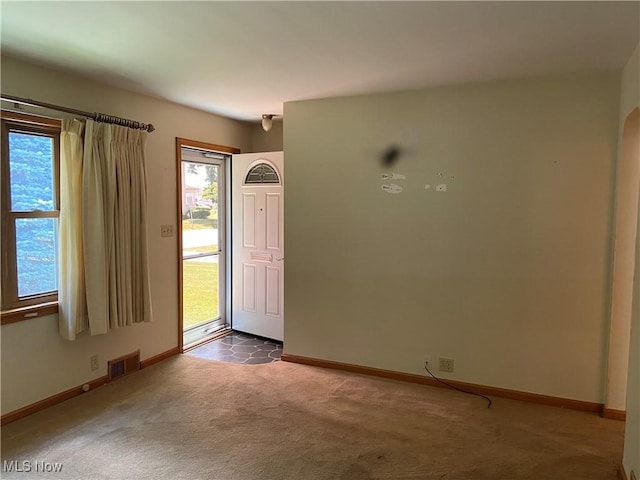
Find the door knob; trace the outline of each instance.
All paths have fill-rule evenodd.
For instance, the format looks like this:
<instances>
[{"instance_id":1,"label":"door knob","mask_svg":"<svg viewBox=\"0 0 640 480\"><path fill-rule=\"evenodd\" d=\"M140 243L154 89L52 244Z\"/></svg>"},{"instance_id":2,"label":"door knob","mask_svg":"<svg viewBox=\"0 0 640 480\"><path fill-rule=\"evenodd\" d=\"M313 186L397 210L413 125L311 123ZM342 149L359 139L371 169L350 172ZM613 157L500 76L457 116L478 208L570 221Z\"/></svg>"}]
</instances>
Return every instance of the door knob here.
<instances>
[{"instance_id":1,"label":"door knob","mask_svg":"<svg viewBox=\"0 0 640 480\"><path fill-rule=\"evenodd\" d=\"M280 261L284 260L284 257L280 257L282 258L276 258L276 261Z\"/></svg>"}]
</instances>

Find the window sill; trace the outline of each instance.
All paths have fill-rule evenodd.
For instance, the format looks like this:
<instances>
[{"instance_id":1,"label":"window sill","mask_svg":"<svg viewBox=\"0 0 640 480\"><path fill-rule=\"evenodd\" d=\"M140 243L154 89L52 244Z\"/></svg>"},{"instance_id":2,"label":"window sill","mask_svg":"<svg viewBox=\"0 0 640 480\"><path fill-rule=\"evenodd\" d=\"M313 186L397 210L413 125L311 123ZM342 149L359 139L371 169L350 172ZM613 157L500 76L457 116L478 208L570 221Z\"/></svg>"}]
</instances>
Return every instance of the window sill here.
<instances>
[{"instance_id":1,"label":"window sill","mask_svg":"<svg viewBox=\"0 0 640 480\"><path fill-rule=\"evenodd\" d=\"M40 317L57 313L58 311L58 302L50 302L41 304L4 311L1 312L1 325L13 323Z\"/></svg>"}]
</instances>

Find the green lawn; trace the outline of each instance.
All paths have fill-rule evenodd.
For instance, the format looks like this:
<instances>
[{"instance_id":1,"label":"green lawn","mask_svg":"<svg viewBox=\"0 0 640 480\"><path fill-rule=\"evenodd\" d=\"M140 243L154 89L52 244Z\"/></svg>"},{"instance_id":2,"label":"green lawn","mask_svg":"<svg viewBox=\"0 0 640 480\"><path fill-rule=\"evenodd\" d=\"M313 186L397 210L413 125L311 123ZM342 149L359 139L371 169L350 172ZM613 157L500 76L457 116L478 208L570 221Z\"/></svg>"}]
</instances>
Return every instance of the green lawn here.
<instances>
[{"instance_id":1,"label":"green lawn","mask_svg":"<svg viewBox=\"0 0 640 480\"><path fill-rule=\"evenodd\" d=\"M195 260L183 261L183 328L187 328L202 322L219 317L218 308L218 263L206 262Z\"/></svg>"}]
</instances>

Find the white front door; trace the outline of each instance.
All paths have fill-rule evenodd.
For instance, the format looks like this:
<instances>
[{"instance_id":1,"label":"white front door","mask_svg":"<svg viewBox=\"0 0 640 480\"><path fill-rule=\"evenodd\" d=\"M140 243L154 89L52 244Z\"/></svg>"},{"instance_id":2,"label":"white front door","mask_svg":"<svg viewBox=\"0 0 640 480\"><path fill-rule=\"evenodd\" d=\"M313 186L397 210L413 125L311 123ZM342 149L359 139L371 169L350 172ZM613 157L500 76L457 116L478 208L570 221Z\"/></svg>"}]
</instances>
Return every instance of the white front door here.
<instances>
[{"instance_id":1,"label":"white front door","mask_svg":"<svg viewBox=\"0 0 640 480\"><path fill-rule=\"evenodd\" d=\"M232 329L282 341L284 329L284 245L283 152L233 155L232 162Z\"/></svg>"}]
</instances>

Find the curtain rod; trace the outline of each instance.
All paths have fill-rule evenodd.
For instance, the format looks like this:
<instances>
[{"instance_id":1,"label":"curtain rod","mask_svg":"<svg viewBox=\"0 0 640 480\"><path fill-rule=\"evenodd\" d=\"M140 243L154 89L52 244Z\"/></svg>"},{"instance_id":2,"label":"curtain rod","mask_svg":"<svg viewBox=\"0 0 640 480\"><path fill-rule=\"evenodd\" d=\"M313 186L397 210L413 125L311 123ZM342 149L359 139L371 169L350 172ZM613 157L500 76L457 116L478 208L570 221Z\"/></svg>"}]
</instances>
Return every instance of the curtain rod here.
<instances>
[{"instance_id":1,"label":"curtain rod","mask_svg":"<svg viewBox=\"0 0 640 480\"><path fill-rule=\"evenodd\" d=\"M5 101L59 111L85 117L90 118L98 122L113 124L124 126L131 128L145 130L152 133L156 128L151 124L148 124L100 113L93 113L60 106L29 99L8 95L0 94L0 99Z\"/></svg>"}]
</instances>

